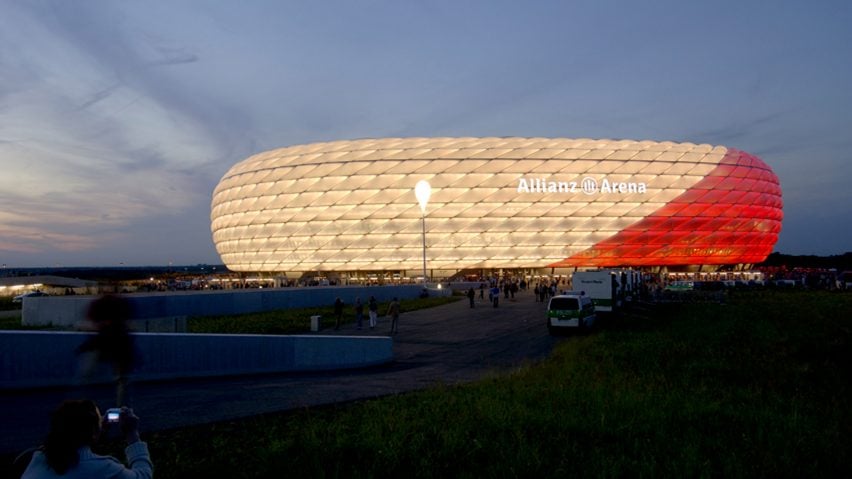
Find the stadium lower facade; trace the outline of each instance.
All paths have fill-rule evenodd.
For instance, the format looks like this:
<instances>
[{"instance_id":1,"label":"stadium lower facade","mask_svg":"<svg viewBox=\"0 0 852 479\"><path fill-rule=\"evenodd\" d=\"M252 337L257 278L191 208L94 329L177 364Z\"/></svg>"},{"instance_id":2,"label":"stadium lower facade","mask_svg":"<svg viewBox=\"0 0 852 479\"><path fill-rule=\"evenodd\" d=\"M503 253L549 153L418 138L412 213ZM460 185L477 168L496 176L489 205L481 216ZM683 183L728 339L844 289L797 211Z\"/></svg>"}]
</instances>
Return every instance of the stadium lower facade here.
<instances>
[{"instance_id":1,"label":"stadium lower facade","mask_svg":"<svg viewBox=\"0 0 852 479\"><path fill-rule=\"evenodd\" d=\"M618 140L522 138L389 138L307 144L263 152L238 163L225 174L213 193L211 219L212 238L224 263L233 271L289 273L324 272L415 272L423 269L422 213L413 189L420 180L429 181L432 193L425 210L427 268L446 272L472 270L620 267L710 268L725 265L747 265L763 261L777 241L782 221L782 196L778 178L761 159L736 149L703 144Z\"/></svg>"}]
</instances>

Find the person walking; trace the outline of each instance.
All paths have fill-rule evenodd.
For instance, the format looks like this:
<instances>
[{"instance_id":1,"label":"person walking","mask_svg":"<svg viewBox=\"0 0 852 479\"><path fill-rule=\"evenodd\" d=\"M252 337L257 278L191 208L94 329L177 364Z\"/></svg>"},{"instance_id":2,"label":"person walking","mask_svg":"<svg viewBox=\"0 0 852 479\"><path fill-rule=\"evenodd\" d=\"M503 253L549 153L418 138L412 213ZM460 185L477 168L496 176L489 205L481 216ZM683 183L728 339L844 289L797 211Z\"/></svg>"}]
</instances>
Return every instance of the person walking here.
<instances>
[{"instance_id":1,"label":"person walking","mask_svg":"<svg viewBox=\"0 0 852 479\"><path fill-rule=\"evenodd\" d=\"M371 330L375 328L377 320L378 309L378 305L377 301L374 296L371 296L368 303L369 321L369 326Z\"/></svg>"},{"instance_id":2,"label":"person walking","mask_svg":"<svg viewBox=\"0 0 852 479\"><path fill-rule=\"evenodd\" d=\"M125 297L114 295L104 295L91 303L87 312L87 318L94 326L96 334L87 338L76 350L79 360L78 378L84 385L90 383L100 364L108 364L112 367L116 384L116 407L130 406L130 395L128 389L130 376L139 359L127 322L133 316L132 305Z\"/></svg>"},{"instance_id":3,"label":"person walking","mask_svg":"<svg viewBox=\"0 0 852 479\"><path fill-rule=\"evenodd\" d=\"M389 305L386 315L391 317L391 324L390 333L394 334L398 332L398 321L400 313L400 305L397 298L395 296L392 301Z\"/></svg>"},{"instance_id":4,"label":"person walking","mask_svg":"<svg viewBox=\"0 0 852 479\"><path fill-rule=\"evenodd\" d=\"M364 306L361 302L360 298L356 297L355 305L354 307L356 319L357 329L360 330L362 329L363 319L363 314Z\"/></svg>"},{"instance_id":5,"label":"person walking","mask_svg":"<svg viewBox=\"0 0 852 479\"><path fill-rule=\"evenodd\" d=\"M467 293L467 297L469 298L469 302L470 308L474 308L475 306L474 302L475 300L475 292L473 287L470 287Z\"/></svg>"},{"instance_id":6,"label":"person walking","mask_svg":"<svg viewBox=\"0 0 852 479\"><path fill-rule=\"evenodd\" d=\"M344 304L341 299L337 297L334 304L334 312L336 319L335 330L339 330L342 318L343 312Z\"/></svg>"}]
</instances>

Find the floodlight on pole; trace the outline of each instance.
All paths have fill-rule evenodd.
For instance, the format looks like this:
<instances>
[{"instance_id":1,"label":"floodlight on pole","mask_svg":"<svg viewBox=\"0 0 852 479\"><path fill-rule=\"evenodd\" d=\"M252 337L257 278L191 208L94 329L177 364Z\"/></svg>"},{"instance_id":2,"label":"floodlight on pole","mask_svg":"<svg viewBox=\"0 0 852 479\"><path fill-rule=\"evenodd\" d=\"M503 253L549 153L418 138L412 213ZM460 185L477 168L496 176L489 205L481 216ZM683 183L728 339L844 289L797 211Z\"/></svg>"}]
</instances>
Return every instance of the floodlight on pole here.
<instances>
[{"instance_id":1,"label":"floodlight on pole","mask_svg":"<svg viewBox=\"0 0 852 479\"><path fill-rule=\"evenodd\" d=\"M425 216L426 207L431 195L431 187L428 181L422 180L416 184L415 189L415 195L420 205L421 211Z\"/></svg>"},{"instance_id":2,"label":"floodlight on pole","mask_svg":"<svg viewBox=\"0 0 852 479\"><path fill-rule=\"evenodd\" d=\"M425 218L426 208L431 195L431 187L428 181L422 180L415 185L415 195L419 203L421 211L422 227L423 253L423 280L425 285L427 281L426 254Z\"/></svg>"}]
</instances>

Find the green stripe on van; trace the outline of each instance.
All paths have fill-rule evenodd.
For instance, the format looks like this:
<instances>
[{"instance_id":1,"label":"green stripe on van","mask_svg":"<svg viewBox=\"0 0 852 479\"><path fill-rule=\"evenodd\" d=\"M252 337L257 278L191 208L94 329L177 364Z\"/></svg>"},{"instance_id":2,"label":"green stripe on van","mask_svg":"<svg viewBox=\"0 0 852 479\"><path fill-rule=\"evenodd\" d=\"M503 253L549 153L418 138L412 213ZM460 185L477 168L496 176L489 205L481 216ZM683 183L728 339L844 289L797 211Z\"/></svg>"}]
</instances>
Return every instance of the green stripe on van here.
<instances>
[{"instance_id":1,"label":"green stripe on van","mask_svg":"<svg viewBox=\"0 0 852 479\"><path fill-rule=\"evenodd\" d=\"M552 318L560 320L572 319L581 317L581 311L575 310L548 310L548 318Z\"/></svg>"}]
</instances>

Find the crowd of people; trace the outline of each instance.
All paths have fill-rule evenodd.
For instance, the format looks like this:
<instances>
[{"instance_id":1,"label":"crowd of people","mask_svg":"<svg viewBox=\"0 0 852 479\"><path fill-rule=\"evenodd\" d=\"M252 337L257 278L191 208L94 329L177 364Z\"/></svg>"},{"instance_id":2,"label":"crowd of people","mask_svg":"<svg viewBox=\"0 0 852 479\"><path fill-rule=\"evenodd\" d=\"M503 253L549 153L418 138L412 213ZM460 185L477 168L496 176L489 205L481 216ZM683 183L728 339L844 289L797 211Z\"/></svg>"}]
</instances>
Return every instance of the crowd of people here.
<instances>
[{"instance_id":1,"label":"crowd of people","mask_svg":"<svg viewBox=\"0 0 852 479\"><path fill-rule=\"evenodd\" d=\"M479 301L484 301L486 290L488 293L488 303L495 307L499 307L500 297L506 300L514 300L516 294L522 291L527 291L532 284L525 280L511 277L501 278L493 277L479 282L479 287L469 286L465 294L469 301L470 308L474 308L478 290ZM571 289L566 279L542 279L531 288L537 302L546 302L548 298Z\"/></svg>"},{"instance_id":2,"label":"crowd of people","mask_svg":"<svg viewBox=\"0 0 852 479\"><path fill-rule=\"evenodd\" d=\"M356 296L353 308L356 329L360 331L363 327L364 317L364 310L367 309L369 330L376 329L379 310L378 302L374 296L370 296L366 304L362 303L361 298ZM402 311L398 298L395 296L388 306L385 315L390 321L390 333L395 334L398 330L398 323L400 314ZM335 319L335 323L334 330L339 330L344 320L346 303L338 296L333 303L333 312Z\"/></svg>"},{"instance_id":3,"label":"crowd of people","mask_svg":"<svg viewBox=\"0 0 852 479\"><path fill-rule=\"evenodd\" d=\"M761 269L770 284L776 286L788 286L804 288L815 290L820 290L843 291L852 290L852 271L839 271L836 269L812 268L762 267Z\"/></svg>"}]
</instances>

